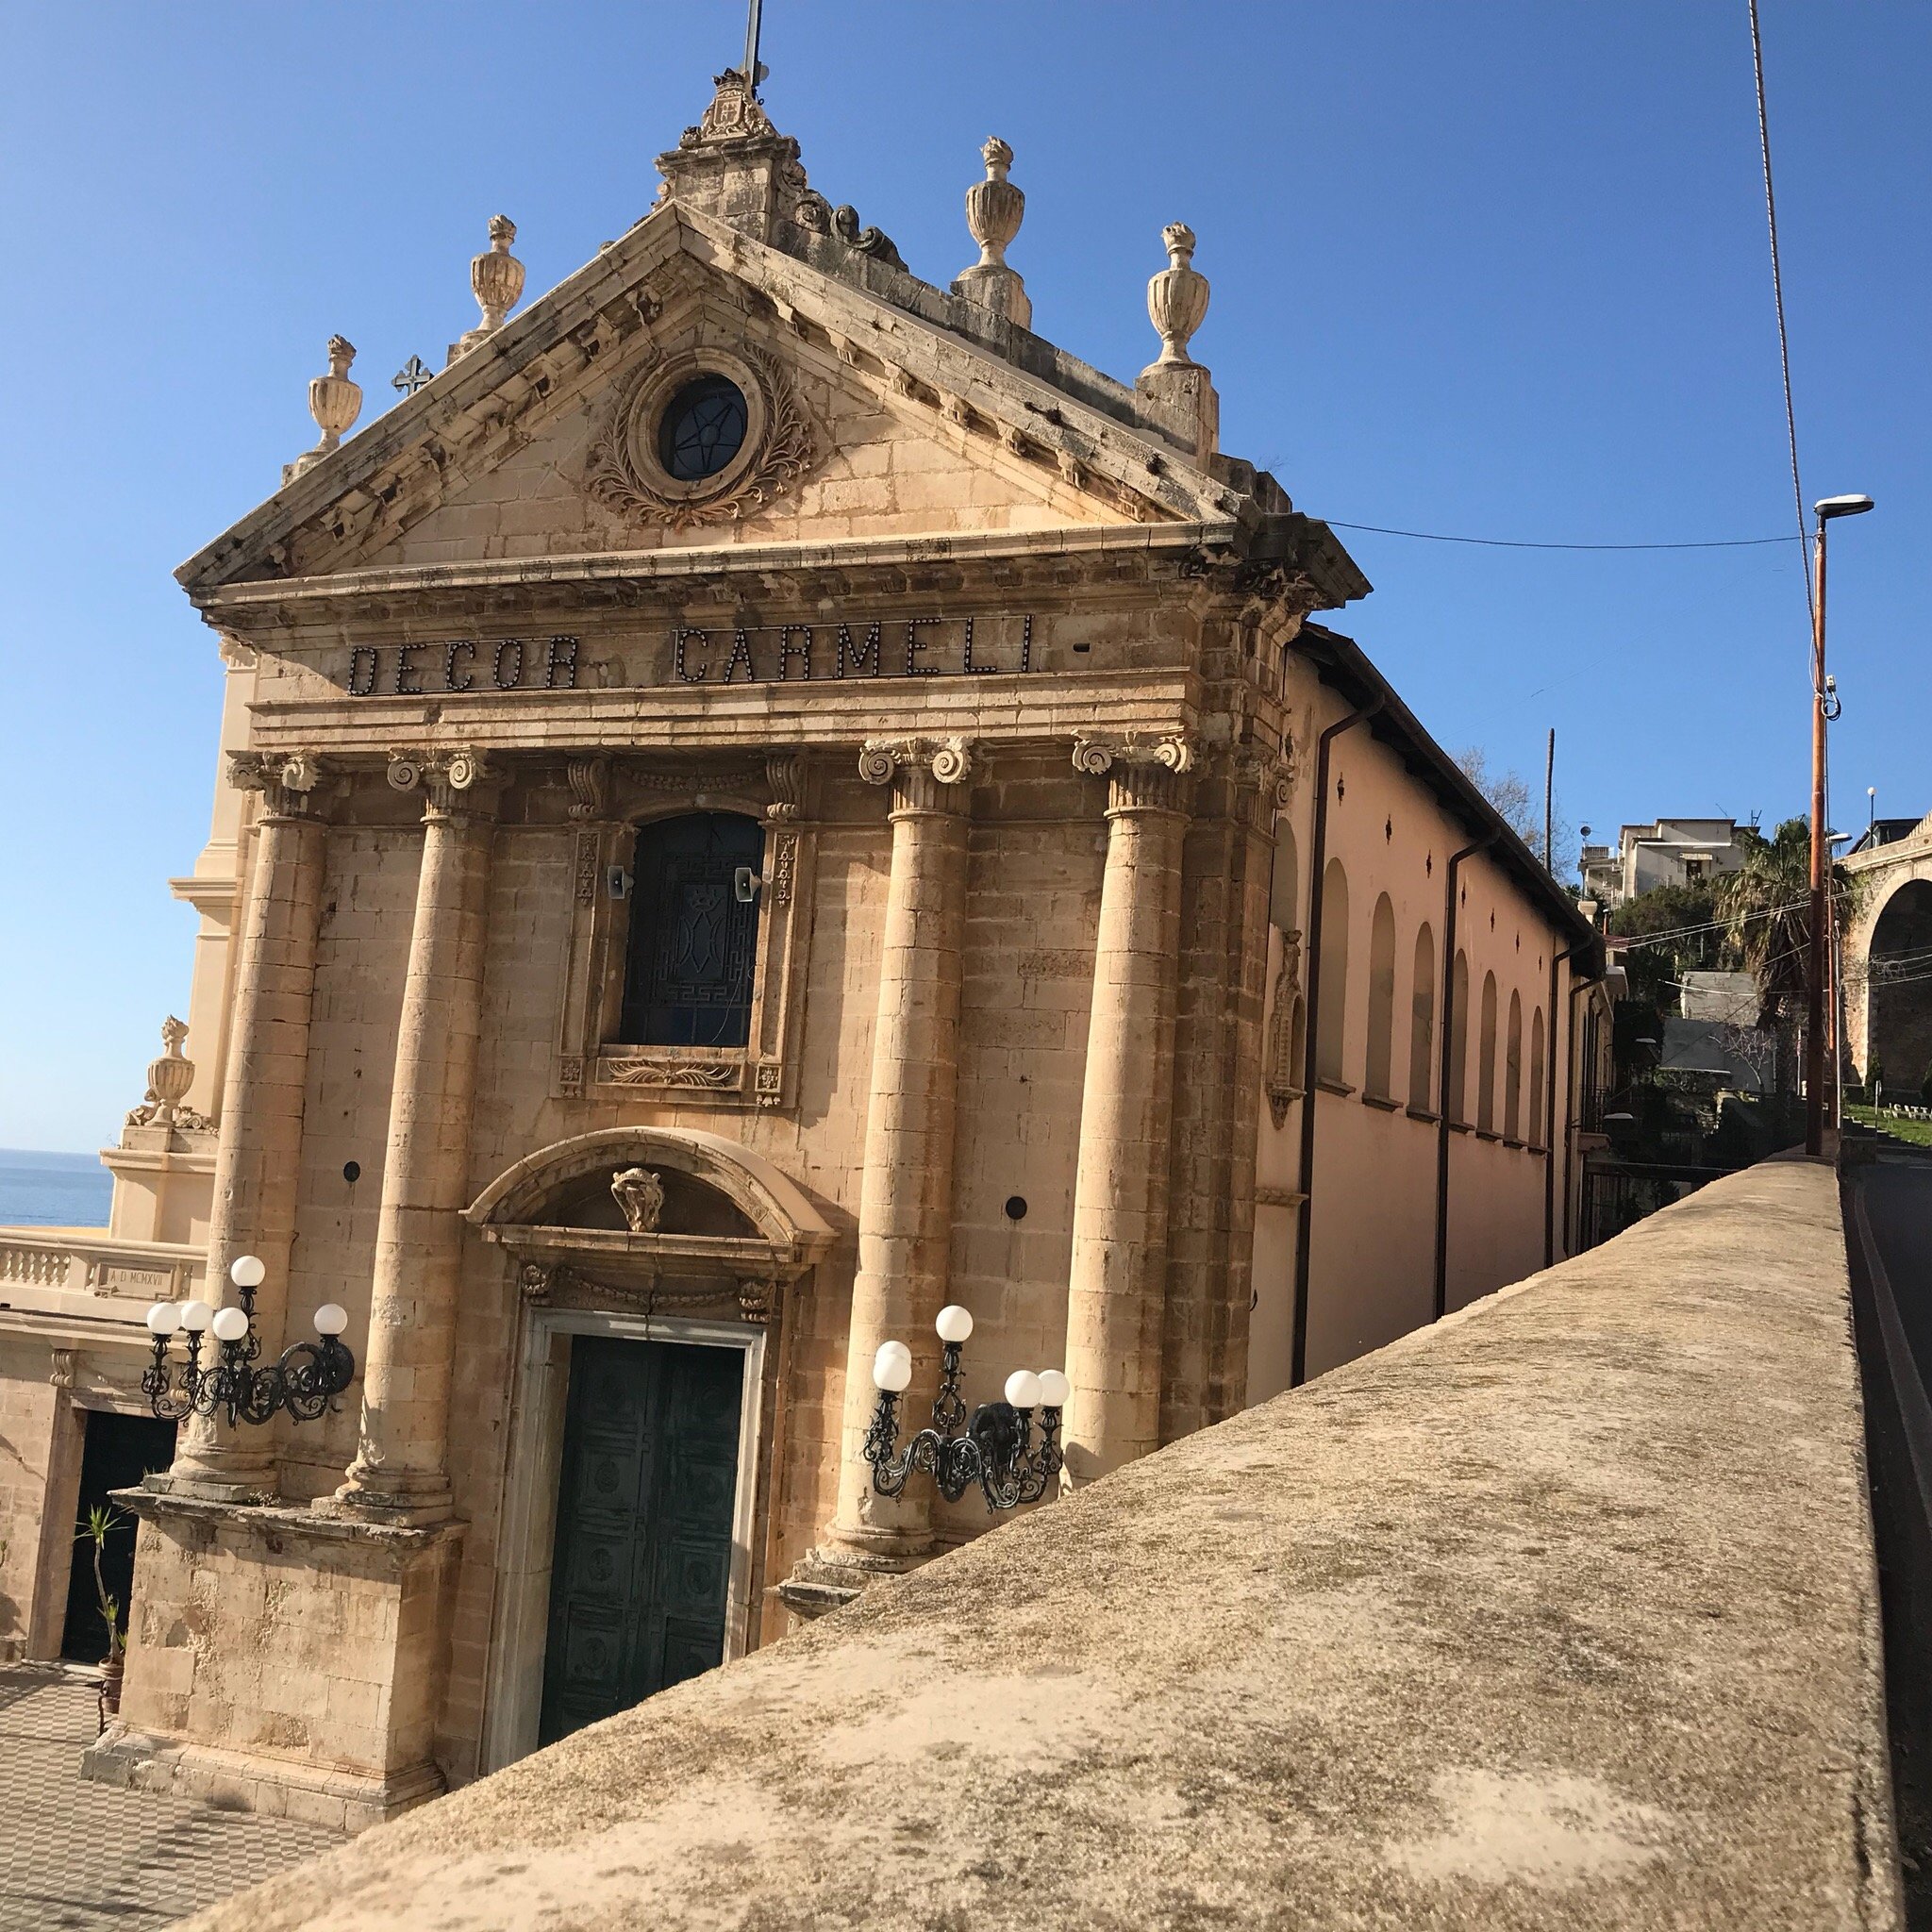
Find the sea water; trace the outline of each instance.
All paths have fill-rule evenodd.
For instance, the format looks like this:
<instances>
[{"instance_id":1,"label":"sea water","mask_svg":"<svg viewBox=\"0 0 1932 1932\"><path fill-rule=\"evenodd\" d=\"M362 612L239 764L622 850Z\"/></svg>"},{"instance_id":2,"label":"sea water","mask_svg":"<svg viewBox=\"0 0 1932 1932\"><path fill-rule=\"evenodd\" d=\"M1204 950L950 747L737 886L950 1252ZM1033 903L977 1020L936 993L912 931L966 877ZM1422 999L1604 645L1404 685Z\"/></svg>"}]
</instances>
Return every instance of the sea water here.
<instances>
[{"instance_id":1,"label":"sea water","mask_svg":"<svg viewBox=\"0 0 1932 1932\"><path fill-rule=\"evenodd\" d=\"M107 1224L113 1181L96 1155L0 1149L0 1224L97 1228Z\"/></svg>"}]
</instances>

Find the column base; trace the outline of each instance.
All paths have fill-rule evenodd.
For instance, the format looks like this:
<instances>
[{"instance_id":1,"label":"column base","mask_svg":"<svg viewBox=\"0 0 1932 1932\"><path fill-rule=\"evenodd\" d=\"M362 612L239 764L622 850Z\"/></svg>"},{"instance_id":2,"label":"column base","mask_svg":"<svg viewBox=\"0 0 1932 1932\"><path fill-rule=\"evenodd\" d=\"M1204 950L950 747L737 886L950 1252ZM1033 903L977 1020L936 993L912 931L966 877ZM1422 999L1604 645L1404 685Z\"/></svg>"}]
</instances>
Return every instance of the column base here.
<instances>
[{"instance_id":1,"label":"column base","mask_svg":"<svg viewBox=\"0 0 1932 1932\"><path fill-rule=\"evenodd\" d=\"M314 1513L346 1522L410 1528L432 1527L454 1519L454 1494L446 1483L431 1491L393 1492L377 1491L352 1481L339 1488L330 1497L317 1499L310 1507Z\"/></svg>"},{"instance_id":2,"label":"column base","mask_svg":"<svg viewBox=\"0 0 1932 1932\"><path fill-rule=\"evenodd\" d=\"M424 1528L360 1523L303 1506L242 1504L142 1489L115 1491L113 1500L142 1520L120 1719L89 1755L88 1775L142 1789L176 1789L248 1807L359 1829L437 1793L444 1785L432 1750L447 1670L448 1621L463 1523Z\"/></svg>"},{"instance_id":3,"label":"column base","mask_svg":"<svg viewBox=\"0 0 1932 1932\"><path fill-rule=\"evenodd\" d=\"M770 1591L798 1622L810 1622L855 1600L866 1590L921 1567L941 1551L929 1541L916 1552L858 1549L837 1541L813 1548L796 1562L791 1573Z\"/></svg>"},{"instance_id":4,"label":"column base","mask_svg":"<svg viewBox=\"0 0 1932 1932\"><path fill-rule=\"evenodd\" d=\"M247 1506L274 1506L278 1500L275 1472L272 1467L256 1475L238 1473L232 1477L201 1470L179 1474L175 1469L149 1474L142 1478L142 1490L150 1494L203 1503Z\"/></svg>"},{"instance_id":5,"label":"column base","mask_svg":"<svg viewBox=\"0 0 1932 1932\"><path fill-rule=\"evenodd\" d=\"M429 1762L397 1774L357 1773L272 1759L258 1754L220 1749L137 1729L117 1719L82 1755L81 1774L90 1780L133 1790L165 1792L225 1808L294 1819L357 1834L443 1793L447 1786L439 1767Z\"/></svg>"}]
</instances>

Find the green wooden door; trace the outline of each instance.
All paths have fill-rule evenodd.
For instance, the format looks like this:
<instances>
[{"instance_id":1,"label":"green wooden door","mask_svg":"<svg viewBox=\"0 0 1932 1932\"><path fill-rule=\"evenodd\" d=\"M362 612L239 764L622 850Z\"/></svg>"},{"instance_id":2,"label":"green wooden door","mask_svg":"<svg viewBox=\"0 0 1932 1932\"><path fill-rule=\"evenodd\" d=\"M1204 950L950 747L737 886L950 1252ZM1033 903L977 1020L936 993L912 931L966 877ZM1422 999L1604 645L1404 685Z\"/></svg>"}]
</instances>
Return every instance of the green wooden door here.
<instances>
[{"instance_id":1,"label":"green wooden door","mask_svg":"<svg viewBox=\"0 0 1932 1932\"><path fill-rule=\"evenodd\" d=\"M734 1349L579 1337L574 1339L554 1557L541 1741L546 1743L720 1663L724 1641L741 1411L742 1354Z\"/></svg>"}]
</instances>

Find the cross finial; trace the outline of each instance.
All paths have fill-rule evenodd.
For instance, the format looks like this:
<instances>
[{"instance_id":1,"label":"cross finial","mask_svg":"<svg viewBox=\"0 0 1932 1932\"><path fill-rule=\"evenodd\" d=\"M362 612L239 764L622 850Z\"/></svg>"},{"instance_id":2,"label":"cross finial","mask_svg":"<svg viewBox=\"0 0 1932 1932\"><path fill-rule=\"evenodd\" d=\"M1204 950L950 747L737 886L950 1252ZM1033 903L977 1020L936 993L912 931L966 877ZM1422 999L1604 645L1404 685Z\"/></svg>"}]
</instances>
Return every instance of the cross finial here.
<instances>
[{"instance_id":1,"label":"cross finial","mask_svg":"<svg viewBox=\"0 0 1932 1932\"><path fill-rule=\"evenodd\" d=\"M432 373L423 362L420 356L412 355L410 358L392 378L391 386L407 396L412 396L432 379Z\"/></svg>"},{"instance_id":2,"label":"cross finial","mask_svg":"<svg viewBox=\"0 0 1932 1932\"><path fill-rule=\"evenodd\" d=\"M747 91L753 98L757 98L758 87L768 72L760 63L758 58L761 24L761 0L748 0L747 35L743 69Z\"/></svg>"}]
</instances>

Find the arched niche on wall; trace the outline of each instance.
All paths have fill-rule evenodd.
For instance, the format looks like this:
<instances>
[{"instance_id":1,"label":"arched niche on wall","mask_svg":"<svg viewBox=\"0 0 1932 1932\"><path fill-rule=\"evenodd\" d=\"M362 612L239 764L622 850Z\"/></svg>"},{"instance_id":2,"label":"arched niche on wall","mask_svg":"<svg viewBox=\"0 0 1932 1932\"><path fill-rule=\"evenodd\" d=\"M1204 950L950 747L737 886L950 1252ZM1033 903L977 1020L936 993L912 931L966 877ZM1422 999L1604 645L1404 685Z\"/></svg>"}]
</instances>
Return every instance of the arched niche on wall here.
<instances>
[{"instance_id":1,"label":"arched niche on wall","mask_svg":"<svg viewBox=\"0 0 1932 1932\"><path fill-rule=\"evenodd\" d=\"M1411 992L1408 1103L1411 1111L1429 1112L1435 1067L1436 955L1432 928L1425 921L1418 929L1414 949Z\"/></svg>"},{"instance_id":2,"label":"arched niche on wall","mask_svg":"<svg viewBox=\"0 0 1932 1932\"><path fill-rule=\"evenodd\" d=\"M1392 1078L1396 957L1395 917L1390 894L1379 894L1372 914L1367 1020L1367 1040L1364 1093L1377 1099L1393 1100Z\"/></svg>"},{"instance_id":3,"label":"arched niche on wall","mask_svg":"<svg viewBox=\"0 0 1932 1932\"><path fill-rule=\"evenodd\" d=\"M1320 997L1316 1024L1317 1075L1321 1079L1338 1084L1342 1083L1348 991L1350 901L1346 871L1339 858L1330 858L1324 868L1322 899Z\"/></svg>"},{"instance_id":4,"label":"arched niche on wall","mask_svg":"<svg viewBox=\"0 0 1932 1932\"><path fill-rule=\"evenodd\" d=\"M1475 1124L1478 1134L1495 1133L1498 1012L1498 984L1493 971L1485 974L1481 993L1477 1101Z\"/></svg>"}]
</instances>

